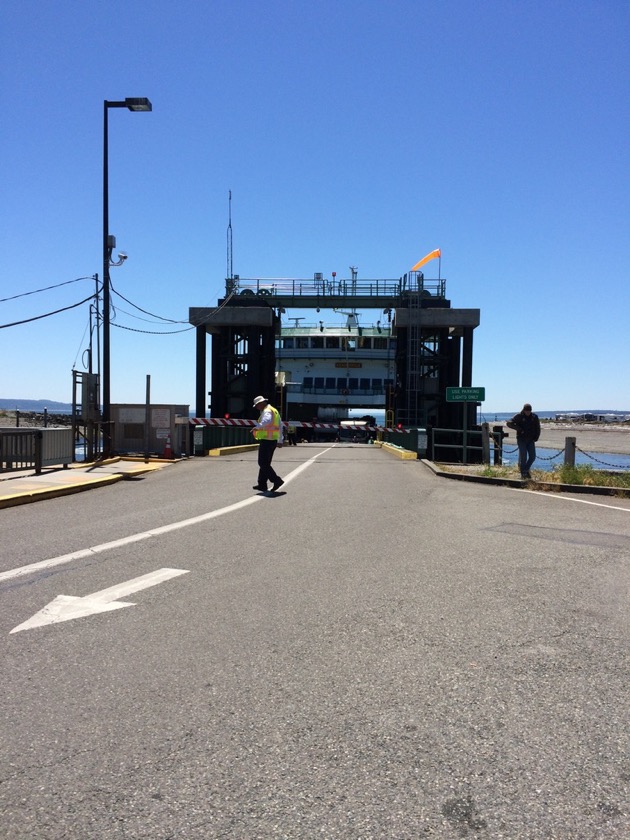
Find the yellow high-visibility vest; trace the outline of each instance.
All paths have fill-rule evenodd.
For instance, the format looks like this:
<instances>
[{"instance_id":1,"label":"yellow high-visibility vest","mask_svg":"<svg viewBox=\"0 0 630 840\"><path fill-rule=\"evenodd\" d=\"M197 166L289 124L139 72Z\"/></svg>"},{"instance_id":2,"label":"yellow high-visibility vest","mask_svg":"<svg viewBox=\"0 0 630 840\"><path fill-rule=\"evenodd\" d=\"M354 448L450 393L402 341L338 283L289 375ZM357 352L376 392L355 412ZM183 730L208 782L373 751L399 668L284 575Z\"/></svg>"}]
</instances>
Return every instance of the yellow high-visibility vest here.
<instances>
[{"instance_id":1,"label":"yellow high-visibility vest","mask_svg":"<svg viewBox=\"0 0 630 840\"><path fill-rule=\"evenodd\" d=\"M276 408L269 404L265 410L270 410L273 415L273 420L271 424L267 425L263 428L259 428L255 429L255 438L258 440L274 440L278 441L280 437L280 425L281 421L279 412Z\"/></svg>"}]
</instances>

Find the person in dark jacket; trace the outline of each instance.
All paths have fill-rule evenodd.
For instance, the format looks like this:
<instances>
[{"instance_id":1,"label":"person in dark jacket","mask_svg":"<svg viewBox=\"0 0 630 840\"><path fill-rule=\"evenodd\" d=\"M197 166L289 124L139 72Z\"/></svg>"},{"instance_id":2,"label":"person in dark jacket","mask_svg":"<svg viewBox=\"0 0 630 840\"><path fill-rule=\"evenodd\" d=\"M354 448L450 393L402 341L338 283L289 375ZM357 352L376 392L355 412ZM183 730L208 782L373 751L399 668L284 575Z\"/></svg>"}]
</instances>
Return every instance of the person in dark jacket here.
<instances>
[{"instance_id":1,"label":"person in dark jacket","mask_svg":"<svg viewBox=\"0 0 630 840\"><path fill-rule=\"evenodd\" d=\"M537 415L532 412L532 405L525 403L521 412L514 415L511 420L507 422L507 426L517 431L517 443L519 451L519 468L523 479L531 478L530 470L536 458L536 449L535 444L540 436L540 421Z\"/></svg>"}]
</instances>

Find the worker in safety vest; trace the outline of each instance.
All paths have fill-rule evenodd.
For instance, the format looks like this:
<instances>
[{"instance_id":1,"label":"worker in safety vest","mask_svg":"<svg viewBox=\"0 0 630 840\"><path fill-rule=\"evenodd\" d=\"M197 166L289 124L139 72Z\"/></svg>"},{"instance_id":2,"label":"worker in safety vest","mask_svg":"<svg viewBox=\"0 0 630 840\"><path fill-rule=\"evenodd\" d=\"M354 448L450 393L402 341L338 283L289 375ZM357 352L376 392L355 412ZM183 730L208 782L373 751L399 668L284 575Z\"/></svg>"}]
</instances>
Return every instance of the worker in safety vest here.
<instances>
[{"instance_id":1,"label":"worker in safety vest","mask_svg":"<svg viewBox=\"0 0 630 840\"><path fill-rule=\"evenodd\" d=\"M272 406L264 396L257 396L252 406L260 411L260 416L252 432L259 445L258 454L258 461L259 471L257 484L253 486L253 490L267 491L268 481L272 483L272 492L276 492L284 483L271 466L272 458L277 447L282 447L284 438L280 414L276 408Z\"/></svg>"}]
</instances>

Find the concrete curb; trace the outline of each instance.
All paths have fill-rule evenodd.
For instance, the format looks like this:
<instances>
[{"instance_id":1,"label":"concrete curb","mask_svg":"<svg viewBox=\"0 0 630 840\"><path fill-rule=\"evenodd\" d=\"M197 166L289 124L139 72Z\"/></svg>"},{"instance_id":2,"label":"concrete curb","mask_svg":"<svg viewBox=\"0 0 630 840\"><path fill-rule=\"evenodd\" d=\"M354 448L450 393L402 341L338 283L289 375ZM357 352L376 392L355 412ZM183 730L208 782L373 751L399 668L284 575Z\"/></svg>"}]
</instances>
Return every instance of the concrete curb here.
<instances>
[{"instance_id":1,"label":"concrete curb","mask_svg":"<svg viewBox=\"0 0 630 840\"><path fill-rule=\"evenodd\" d=\"M401 449L403 448L384 442L380 444L382 450L387 452L403 460L417 460L417 454L409 450Z\"/></svg>"},{"instance_id":2,"label":"concrete curb","mask_svg":"<svg viewBox=\"0 0 630 840\"><path fill-rule=\"evenodd\" d=\"M173 461L158 460L148 463L143 459L133 466L128 466L134 459L116 457L110 459L89 463L71 464L67 470L57 470L38 476L33 475L17 477L11 480L11 484L3 484L3 488L17 491L0 495L0 510L11 507L73 494L100 487L104 487L122 480L131 481L148 473L162 468ZM122 468L118 471L99 475L98 470L103 467L115 468L116 464L125 464L127 468ZM57 479L62 483L56 484Z\"/></svg>"},{"instance_id":3,"label":"concrete curb","mask_svg":"<svg viewBox=\"0 0 630 840\"><path fill-rule=\"evenodd\" d=\"M124 479L125 475L119 474L97 478L79 483L39 489L34 489L30 491L0 497L0 509L2 509L47 499L78 493L98 487L108 485Z\"/></svg>"},{"instance_id":4,"label":"concrete curb","mask_svg":"<svg viewBox=\"0 0 630 840\"><path fill-rule=\"evenodd\" d=\"M248 444L244 445L238 445L227 447L223 447L212 449L207 452L208 456L214 457L233 454L239 454L257 449L258 444Z\"/></svg>"},{"instance_id":5,"label":"concrete curb","mask_svg":"<svg viewBox=\"0 0 630 840\"><path fill-rule=\"evenodd\" d=\"M490 477L460 473L449 472L442 470L433 462L426 459L420 459L422 464L426 466L438 477L465 481L517 488L537 489L547 492L565 492L615 496L622 495L629 492L621 488L596 486L563 484L552 482L544 482L533 480L526 480L495 477Z\"/></svg>"}]
</instances>

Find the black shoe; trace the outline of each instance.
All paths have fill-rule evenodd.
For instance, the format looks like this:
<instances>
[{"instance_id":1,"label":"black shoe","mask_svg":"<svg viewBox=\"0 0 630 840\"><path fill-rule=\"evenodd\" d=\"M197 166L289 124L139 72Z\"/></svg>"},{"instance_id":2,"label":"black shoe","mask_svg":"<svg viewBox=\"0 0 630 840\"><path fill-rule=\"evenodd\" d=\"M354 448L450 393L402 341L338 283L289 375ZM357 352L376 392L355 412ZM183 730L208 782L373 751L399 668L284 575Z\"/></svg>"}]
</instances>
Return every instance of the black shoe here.
<instances>
[{"instance_id":1,"label":"black shoe","mask_svg":"<svg viewBox=\"0 0 630 840\"><path fill-rule=\"evenodd\" d=\"M267 487L266 486L262 486L257 484L258 485L254 485L252 489L259 491L265 492L267 491Z\"/></svg>"},{"instance_id":2,"label":"black shoe","mask_svg":"<svg viewBox=\"0 0 630 840\"><path fill-rule=\"evenodd\" d=\"M278 478L273 484L272 488L272 492L276 492L284 483L283 479Z\"/></svg>"}]
</instances>

